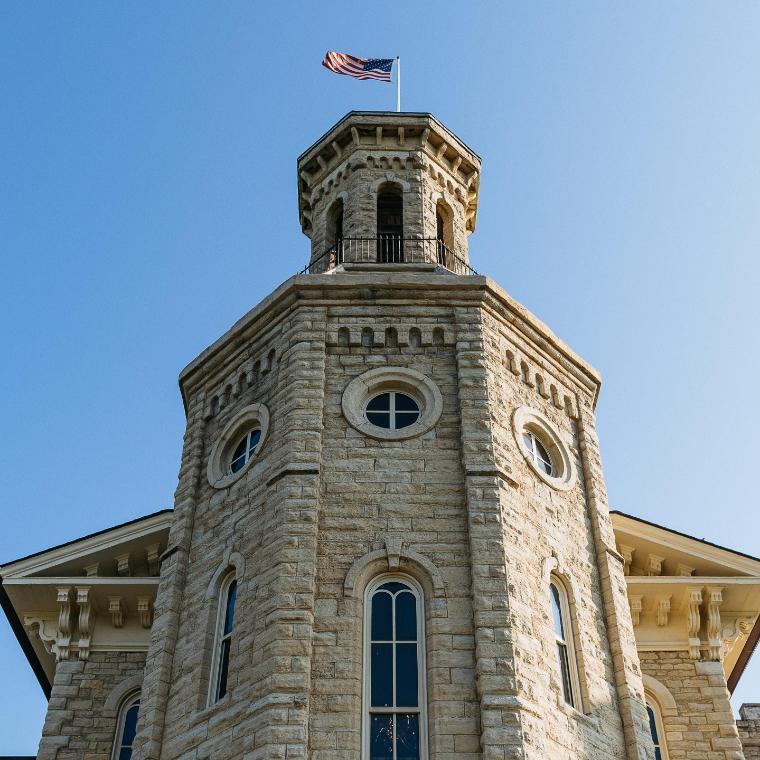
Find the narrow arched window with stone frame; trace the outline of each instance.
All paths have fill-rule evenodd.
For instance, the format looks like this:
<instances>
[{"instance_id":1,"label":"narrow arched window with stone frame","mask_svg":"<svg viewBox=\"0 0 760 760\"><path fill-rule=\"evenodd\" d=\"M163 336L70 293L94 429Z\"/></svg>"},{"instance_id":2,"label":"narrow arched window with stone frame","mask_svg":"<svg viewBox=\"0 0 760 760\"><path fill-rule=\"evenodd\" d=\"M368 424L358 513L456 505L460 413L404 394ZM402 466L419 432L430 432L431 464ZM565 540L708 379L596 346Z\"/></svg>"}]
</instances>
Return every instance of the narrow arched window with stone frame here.
<instances>
[{"instance_id":1,"label":"narrow arched window with stone frame","mask_svg":"<svg viewBox=\"0 0 760 760\"><path fill-rule=\"evenodd\" d=\"M231 572L223 579L220 589L213 649L213 656L209 686L209 704L216 703L225 696L228 690L228 681L232 644L233 631L238 584L235 572Z\"/></svg>"},{"instance_id":2,"label":"narrow arched window with stone frame","mask_svg":"<svg viewBox=\"0 0 760 760\"><path fill-rule=\"evenodd\" d=\"M427 756L426 673L424 643L424 599L422 590L412 579L402 575L384 575L377 578L368 586L365 598L363 702L363 759L368 760L424 760Z\"/></svg>"},{"instance_id":3,"label":"narrow arched window with stone frame","mask_svg":"<svg viewBox=\"0 0 760 760\"><path fill-rule=\"evenodd\" d=\"M551 574L549 584L549 594L555 643L556 659L563 701L571 707L581 710L581 696L580 683L575 646L575 635L571 613L570 597L565 583L556 575Z\"/></svg>"},{"instance_id":4,"label":"narrow arched window with stone frame","mask_svg":"<svg viewBox=\"0 0 760 760\"><path fill-rule=\"evenodd\" d=\"M404 263L404 209L403 190L399 185L389 182L378 187L377 200L377 263Z\"/></svg>"},{"instance_id":5,"label":"narrow arched window with stone frame","mask_svg":"<svg viewBox=\"0 0 760 760\"><path fill-rule=\"evenodd\" d=\"M140 691L133 691L123 699L119 708L117 719L116 730L111 756L112 760L131 760L136 733L140 702Z\"/></svg>"},{"instance_id":6,"label":"narrow arched window with stone frame","mask_svg":"<svg viewBox=\"0 0 760 760\"><path fill-rule=\"evenodd\" d=\"M645 692L646 705L647 715L649 723L650 734L655 748L655 760L667 760L668 756L667 749L665 742L665 735L661 709L659 703L649 692Z\"/></svg>"}]
</instances>

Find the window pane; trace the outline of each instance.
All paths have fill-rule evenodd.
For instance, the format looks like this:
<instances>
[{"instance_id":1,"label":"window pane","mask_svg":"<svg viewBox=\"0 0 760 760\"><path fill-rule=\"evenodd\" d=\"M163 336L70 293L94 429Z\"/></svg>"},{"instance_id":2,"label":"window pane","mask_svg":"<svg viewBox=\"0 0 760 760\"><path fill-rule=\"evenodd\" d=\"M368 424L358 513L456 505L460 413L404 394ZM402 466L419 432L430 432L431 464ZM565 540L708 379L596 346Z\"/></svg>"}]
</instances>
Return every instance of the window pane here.
<instances>
[{"instance_id":1,"label":"window pane","mask_svg":"<svg viewBox=\"0 0 760 760\"><path fill-rule=\"evenodd\" d=\"M244 457L246 453L247 447L247 434L239 443L236 447L232 455L232 460L236 460L240 457Z\"/></svg>"},{"instance_id":2,"label":"window pane","mask_svg":"<svg viewBox=\"0 0 760 760\"><path fill-rule=\"evenodd\" d=\"M393 715L371 715L370 738L370 760L393 760Z\"/></svg>"},{"instance_id":3,"label":"window pane","mask_svg":"<svg viewBox=\"0 0 760 760\"><path fill-rule=\"evenodd\" d=\"M122 734L121 745L127 747L131 747L135 736L139 709L139 701L128 708L125 716L123 733Z\"/></svg>"},{"instance_id":4,"label":"window pane","mask_svg":"<svg viewBox=\"0 0 760 760\"><path fill-rule=\"evenodd\" d=\"M652 708L647 704L647 711L649 719L650 731L653 742L656 746L659 745L659 741L658 736L655 716Z\"/></svg>"},{"instance_id":5,"label":"window pane","mask_svg":"<svg viewBox=\"0 0 760 760\"><path fill-rule=\"evenodd\" d=\"M405 412L401 413L397 412L395 418L396 426L395 424L396 429L402 429L415 423L419 417L419 414L415 412Z\"/></svg>"},{"instance_id":6,"label":"window pane","mask_svg":"<svg viewBox=\"0 0 760 760\"><path fill-rule=\"evenodd\" d=\"M414 707L418 706L417 644L396 644L396 707Z\"/></svg>"},{"instance_id":7,"label":"window pane","mask_svg":"<svg viewBox=\"0 0 760 760\"><path fill-rule=\"evenodd\" d=\"M401 590L409 589L407 585L397 581L391 581L383 584L378 588L381 590L385 590L389 591L394 594Z\"/></svg>"},{"instance_id":8,"label":"window pane","mask_svg":"<svg viewBox=\"0 0 760 760\"><path fill-rule=\"evenodd\" d=\"M415 714L406 715L400 714L397 717L397 760L419 760L420 755L419 716Z\"/></svg>"},{"instance_id":9,"label":"window pane","mask_svg":"<svg viewBox=\"0 0 760 760\"><path fill-rule=\"evenodd\" d=\"M255 451L257 447L261 437L261 430L258 429L251 432L250 436L249 449L249 453L252 455Z\"/></svg>"},{"instance_id":10,"label":"window pane","mask_svg":"<svg viewBox=\"0 0 760 760\"><path fill-rule=\"evenodd\" d=\"M411 411L418 412L419 408L416 401L408 395L400 393L396 393L395 398L395 407L397 411Z\"/></svg>"},{"instance_id":11,"label":"window pane","mask_svg":"<svg viewBox=\"0 0 760 760\"><path fill-rule=\"evenodd\" d=\"M234 621L234 616L236 597L237 581L233 580L229 587L227 595L227 601L225 615L225 622L223 631L223 635L227 635L231 632Z\"/></svg>"},{"instance_id":12,"label":"window pane","mask_svg":"<svg viewBox=\"0 0 760 760\"><path fill-rule=\"evenodd\" d=\"M392 680L393 676L392 655L392 644L371 644L371 705L382 707L392 706Z\"/></svg>"},{"instance_id":13,"label":"window pane","mask_svg":"<svg viewBox=\"0 0 760 760\"><path fill-rule=\"evenodd\" d=\"M557 648L559 664L561 674L563 690L563 696L566 703L574 707L574 698L572 688L572 683L570 677L569 664L567 648L563 645L558 643Z\"/></svg>"},{"instance_id":14,"label":"window pane","mask_svg":"<svg viewBox=\"0 0 760 760\"><path fill-rule=\"evenodd\" d=\"M396 598L396 639L402 641L417 641L416 601L415 596L410 592L406 591L398 594Z\"/></svg>"},{"instance_id":15,"label":"window pane","mask_svg":"<svg viewBox=\"0 0 760 760\"><path fill-rule=\"evenodd\" d=\"M132 756L132 747L125 747L120 750L118 760L131 760Z\"/></svg>"},{"instance_id":16,"label":"window pane","mask_svg":"<svg viewBox=\"0 0 760 760\"><path fill-rule=\"evenodd\" d=\"M366 407L367 411L390 411L390 393L384 393L375 397L369 401Z\"/></svg>"},{"instance_id":17,"label":"window pane","mask_svg":"<svg viewBox=\"0 0 760 760\"><path fill-rule=\"evenodd\" d=\"M533 436L527 432L523 434L523 441L525 445L529 452L533 453L534 449L533 444Z\"/></svg>"},{"instance_id":18,"label":"window pane","mask_svg":"<svg viewBox=\"0 0 760 760\"><path fill-rule=\"evenodd\" d=\"M233 473L238 472L246 464L247 458L245 452L241 456L232 460L230 468Z\"/></svg>"},{"instance_id":19,"label":"window pane","mask_svg":"<svg viewBox=\"0 0 760 760\"><path fill-rule=\"evenodd\" d=\"M224 640L221 644L217 692L217 700L221 699L227 692L227 681L229 664L230 640L229 638Z\"/></svg>"},{"instance_id":20,"label":"window pane","mask_svg":"<svg viewBox=\"0 0 760 760\"><path fill-rule=\"evenodd\" d=\"M389 429L390 427L390 414L386 412L371 412L367 411L367 420L372 424L382 428Z\"/></svg>"},{"instance_id":21,"label":"window pane","mask_svg":"<svg viewBox=\"0 0 760 760\"><path fill-rule=\"evenodd\" d=\"M565 642L564 626L563 625L561 607L560 594L559 590L553 582L550 586L550 594L552 606L552 610L554 629L557 636Z\"/></svg>"},{"instance_id":22,"label":"window pane","mask_svg":"<svg viewBox=\"0 0 760 760\"><path fill-rule=\"evenodd\" d=\"M383 591L379 591L374 594L372 598L371 633L371 639L374 641L388 641L392 640L392 595Z\"/></svg>"}]
</instances>

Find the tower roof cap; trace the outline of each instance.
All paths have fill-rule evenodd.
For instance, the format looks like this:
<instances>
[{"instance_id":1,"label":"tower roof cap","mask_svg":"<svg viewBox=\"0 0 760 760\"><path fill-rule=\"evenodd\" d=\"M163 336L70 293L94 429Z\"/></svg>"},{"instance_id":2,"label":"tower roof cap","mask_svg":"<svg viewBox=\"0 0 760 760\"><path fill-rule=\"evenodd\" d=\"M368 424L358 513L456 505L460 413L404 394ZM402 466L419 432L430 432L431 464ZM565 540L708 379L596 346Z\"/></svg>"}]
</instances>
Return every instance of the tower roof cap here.
<instances>
[{"instance_id":1,"label":"tower roof cap","mask_svg":"<svg viewBox=\"0 0 760 760\"><path fill-rule=\"evenodd\" d=\"M471 148L430 113L424 112L366 111L350 111L297 158L299 214L302 228L306 233L311 224L311 193L341 166L351 166L351 157L357 153L375 152L417 154L424 153L429 160L440 165L446 172L456 177L471 195L471 211L472 229L474 224L481 159Z\"/></svg>"}]
</instances>

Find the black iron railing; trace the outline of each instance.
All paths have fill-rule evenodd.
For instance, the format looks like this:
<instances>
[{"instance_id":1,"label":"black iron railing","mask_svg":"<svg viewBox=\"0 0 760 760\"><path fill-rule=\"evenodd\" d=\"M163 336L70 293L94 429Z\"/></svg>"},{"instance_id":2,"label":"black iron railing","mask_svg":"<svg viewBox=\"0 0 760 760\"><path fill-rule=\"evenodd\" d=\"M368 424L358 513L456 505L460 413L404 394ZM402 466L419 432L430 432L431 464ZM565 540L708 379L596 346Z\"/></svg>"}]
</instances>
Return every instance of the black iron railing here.
<instances>
[{"instance_id":1,"label":"black iron railing","mask_svg":"<svg viewBox=\"0 0 760 760\"><path fill-rule=\"evenodd\" d=\"M458 275L475 275L479 274L458 255L440 240L433 238L412 238L395 235L379 235L375 237L359 238L355 237L339 239L298 274L324 273L344 263L410 264L436 264Z\"/></svg>"}]
</instances>

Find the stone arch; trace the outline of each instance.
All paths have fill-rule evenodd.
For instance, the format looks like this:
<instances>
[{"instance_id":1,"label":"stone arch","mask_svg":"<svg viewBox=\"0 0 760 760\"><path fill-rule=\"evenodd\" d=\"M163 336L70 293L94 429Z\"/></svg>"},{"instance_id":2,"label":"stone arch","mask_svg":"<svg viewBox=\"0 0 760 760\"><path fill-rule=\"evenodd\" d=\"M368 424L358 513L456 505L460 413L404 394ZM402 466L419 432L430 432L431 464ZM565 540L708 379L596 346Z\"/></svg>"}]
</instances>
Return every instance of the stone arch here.
<instances>
[{"instance_id":1,"label":"stone arch","mask_svg":"<svg viewBox=\"0 0 760 760\"><path fill-rule=\"evenodd\" d=\"M411 191L411 184L397 176L395 172L387 171L383 176L373 181L370 187L371 192L377 193L381 186L388 184L395 184L401 187L402 192L406 193Z\"/></svg>"},{"instance_id":2,"label":"stone arch","mask_svg":"<svg viewBox=\"0 0 760 760\"><path fill-rule=\"evenodd\" d=\"M104 711L116 713L121 705L127 697L141 690L143 683L143 674L138 674L126 678L115 686L108 695L104 704Z\"/></svg>"},{"instance_id":3,"label":"stone arch","mask_svg":"<svg viewBox=\"0 0 760 760\"><path fill-rule=\"evenodd\" d=\"M230 571L234 570L236 577L242 579L245 567L245 561L241 554L232 550L230 547L225 552L224 558L213 574L209 583L205 596L205 600L216 600L223 581L225 577Z\"/></svg>"},{"instance_id":4,"label":"stone arch","mask_svg":"<svg viewBox=\"0 0 760 760\"><path fill-rule=\"evenodd\" d=\"M430 599L445 599L445 586L442 573L428 558L410 549L405 548L402 539L394 537L385 537L385 548L369 552L354 561L346 575L344 582L344 596L360 598L367 583L375 576L384 572L404 572L419 582Z\"/></svg>"},{"instance_id":5,"label":"stone arch","mask_svg":"<svg viewBox=\"0 0 760 760\"><path fill-rule=\"evenodd\" d=\"M664 717L669 716L673 716L677 714L677 705L675 700L668 688L661 682L649 674L642 673L642 678L645 694L651 695L657 703Z\"/></svg>"}]
</instances>

